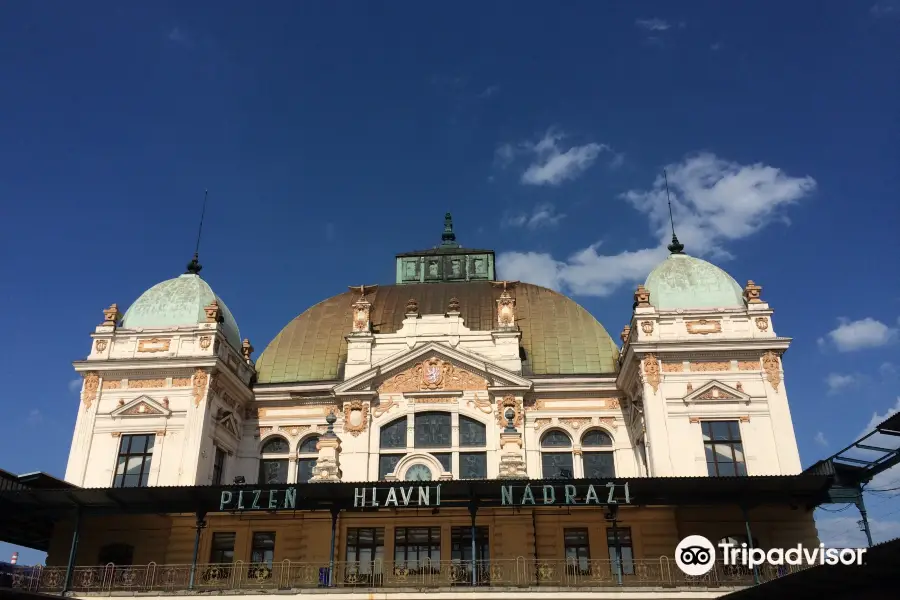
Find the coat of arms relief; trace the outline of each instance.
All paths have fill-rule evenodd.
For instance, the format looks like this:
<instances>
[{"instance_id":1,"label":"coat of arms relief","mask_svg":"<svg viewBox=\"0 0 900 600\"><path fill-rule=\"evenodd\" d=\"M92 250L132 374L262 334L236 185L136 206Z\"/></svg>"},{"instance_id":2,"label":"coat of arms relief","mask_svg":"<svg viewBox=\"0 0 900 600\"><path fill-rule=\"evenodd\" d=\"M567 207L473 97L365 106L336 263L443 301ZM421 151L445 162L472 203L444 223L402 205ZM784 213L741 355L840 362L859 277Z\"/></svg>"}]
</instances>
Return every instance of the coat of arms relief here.
<instances>
[{"instance_id":1,"label":"coat of arms relief","mask_svg":"<svg viewBox=\"0 0 900 600\"><path fill-rule=\"evenodd\" d=\"M451 391L486 390L489 382L480 376L458 367L452 363L436 357L431 357L417 364L386 379L377 388L378 394L385 393L432 391L444 390Z\"/></svg>"}]
</instances>

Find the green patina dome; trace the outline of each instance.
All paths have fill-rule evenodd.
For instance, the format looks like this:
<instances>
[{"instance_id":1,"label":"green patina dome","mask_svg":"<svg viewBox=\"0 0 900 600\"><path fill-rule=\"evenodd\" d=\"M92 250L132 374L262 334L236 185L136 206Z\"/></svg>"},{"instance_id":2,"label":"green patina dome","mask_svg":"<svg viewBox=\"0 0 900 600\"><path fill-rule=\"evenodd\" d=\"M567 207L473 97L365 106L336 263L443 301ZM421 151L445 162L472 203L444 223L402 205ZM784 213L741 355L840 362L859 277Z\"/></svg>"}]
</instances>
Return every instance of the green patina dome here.
<instances>
[{"instance_id":1,"label":"green patina dome","mask_svg":"<svg viewBox=\"0 0 900 600\"><path fill-rule=\"evenodd\" d=\"M644 285L650 293L650 303L659 310L744 307L743 290L735 280L725 271L706 261L681 253L673 253L650 273Z\"/></svg>"},{"instance_id":2,"label":"green patina dome","mask_svg":"<svg viewBox=\"0 0 900 600\"><path fill-rule=\"evenodd\" d=\"M158 328L176 326L195 325L206 321L206 314L204 308L216 299L223 317L222 328L227 341L236 349L240 349L241 341L238 327L230 311L222 300L200 276L192 273L187 273L157 284L142 294L125 313L123 320L123 328Z\"/></svg>"}]
</instances>

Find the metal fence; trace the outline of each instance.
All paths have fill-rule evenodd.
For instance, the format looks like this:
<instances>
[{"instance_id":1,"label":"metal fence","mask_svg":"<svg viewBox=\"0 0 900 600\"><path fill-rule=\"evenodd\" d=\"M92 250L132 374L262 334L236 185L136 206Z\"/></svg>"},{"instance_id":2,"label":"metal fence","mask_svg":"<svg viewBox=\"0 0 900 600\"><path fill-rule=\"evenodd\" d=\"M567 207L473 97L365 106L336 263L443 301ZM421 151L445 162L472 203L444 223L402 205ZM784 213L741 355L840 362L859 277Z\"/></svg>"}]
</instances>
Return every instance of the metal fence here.
<instances>
[{"instance_id":1,"label":"metal fence","mask_svg":"<svg viewBox=\"0 0 900 600\"><path fill-rule=\"evenodd\" d=\"M452 588L457 586L599 588L644 587L741 587L787 575L801 567L759 567L756 573L744 567L717 563L705 576L693 577L683 574L670 557L619 562L608 560L539 560L521 558L484 561L418 561L396 562L378 560L369 562L301 562L286 560L274 563L182 564L173 565L152 563L139 566L118 566L111 563L101 566L78 566L73 568L68 590L76 593L220 591L243 590L284 590L318 588L380 588L414 588L419 589ZM12 572L12 588L38 592L59 592L65 589L66 567L20 567Z\"/></svg>"}]
</instances>

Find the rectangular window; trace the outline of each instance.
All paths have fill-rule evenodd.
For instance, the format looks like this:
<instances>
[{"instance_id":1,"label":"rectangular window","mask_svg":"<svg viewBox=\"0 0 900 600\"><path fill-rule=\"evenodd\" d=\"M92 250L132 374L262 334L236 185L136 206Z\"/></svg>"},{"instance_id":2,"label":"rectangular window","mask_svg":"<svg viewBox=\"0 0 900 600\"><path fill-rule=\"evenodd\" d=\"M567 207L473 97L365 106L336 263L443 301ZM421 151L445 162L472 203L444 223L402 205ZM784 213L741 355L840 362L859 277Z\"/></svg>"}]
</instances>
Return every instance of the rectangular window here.
<instances>
[{"instance_id":1,"label":"rectangular window","mask_svg":"<svg viewBox=\"0 0 900 600\"><path fill-rule=\"evenodd\" d=\"M297 483L307 483L313 477L313 468L316 466L317 460L316 458L300 458L297 462L297 470L298 468L297 479Z\"/></svg>"},{"instance_id":2,"label":"rectangular window","mask_svg":"<svg viewBox=\"0 0 900 600\"><path fill-rule=\"evenodd\" d=\"M452 453L432 453L433 456L439 461L441 465L443 470L447 472L452 472Z\"/></svg>"},{"instance_id":3,"label":"rectangular window","mask_svg":"<svg viewBox=\"0 0 900 600\"><path fill-rule=\"evenodd\" d=\"M572 452L544 452L541 454L542 470L542 476L546 479L572 479L574 476Z\"/></svg>"},{"instance_id":4,"label":"rectangular window","mask_svg":"<svg viewBox=\"0 0 900 600\"><path fill-rule=\"evenodd\" d=\"M430 448L451 447L451 413L427 412L416 414L414 418L414 444L416 448Z\"/></svg>"},{"instance_id":5,"label":"rectangular window","mask_svg":"<svg viewBox=\"0 0 900 600\"><path fill-rule=\"evenodd\" d=\"M209 562L213 564L230 563L234 561L235 532L214 532L212 539L210 557Z\"/></svg>"},{"instance_id":6,"label":"rectangular window","mask_svg":"<svg viewBox=\"0 0 900 600\"><path fill-rule=\"evenodd\" d=\"M213 469L212 485L220 485L223 483L225 459L226 453L222 448L216 446L214 458Z\"/></svg>"},{"instance_id":7,"label":"rectangular window","mask_svg":"<svg viewBox=\"0 0 900 600\"><path fill-rule=\"evenodd\" d=\"M440 549L440 527L419 527L413 528L401 527L395 529L395 538L394 542L395 554L395 563L406 566L411 572L421 573L425 572L434 573L439 573Z\"/></svg>"},{"instance_id":8,"label":"rectangular window","mask_svg":"<svg viewBox=\"0 0 900 600\"><path fill-rule=\"evenodd\" d=\"M346 543L346 560L347 564L346 571L348 575L355 575L353 582L358 584L375 583L372 579L373 575L380 574L384 558L384 528L348 528Z\"/></svg>"},{"instance_id":9,"label":"rectangular window","mask_svg":"<svg viewBox=\"0 0 900 600\"><path fill-rule=\"evenodd\" d=\"M607 539L609 555L612 562L613 574L616 574L620 564L623 575L634 575L634 562L631 531L630 528L625 527L613 528L607 528Z\"/></svg>"},{"instance_id":10,"label":"rectangular window","mask_svg":"<svg viewBox=\"0 0 900 600\"><path fill-rule=\"evenodd\" d=\"M287 483L287 479L289 463L289 459L261 459L260 463L259 484L280 484Z\"/></svg>"},{"instance_id":11,"label":"rectangular window","mask_svg":"<svg viewBox=\"0 0 900 600\"><path fill-rule=\"evenodd\" d=\"M613 453L606 451L596 452L598 451L584 451L583 455L584 477L599 479L615 478L615 471Z\"/></svg>"},{"instance_id":12,"label":"rectangular window","mask_svg":"<svg viewBox=\"0 0 900 600\"><path fill-rule=\"evenodd\" d=\"M454 583L471 585L472 537L472 528L468 526L451 527L451 561L456 564L461 564L465 574L461 574ZM478 584L489 584L490 578L489 527L475 527L475 542L476 580Z\"/></svg>"},{"instance_id":13,"label":"rectangular window","mask_svg":"<svg viewBox=\"0 0 900 600\"><path fill-rule=\"evenodd\" d=\"M275 532L254 532L252 539L251 555L250 559L251 563L260 564L265 564L271 568L274 559L275 539Z\"/></svg>"},{"instance_id":14,"label":"rectangular window","mask_svg":"<svg viewBox=\"0 0 900 600\"><path fill-rule=\"evenodd\" d=\"M379 456L379 480L384 480L387 475L394 472L397 464L404 455L402 454L383 454Z\"/></svg>"},{"instance_id":15,"label":"rectangular window","mask_svg":"<svg viewBox=\"0 0 900 600\"><path fill-rule=\"evenodd\" d=\"M564 542L566 565L568 572L574 572L587 573L589 569L590 553L588 530L586 528L568 529L564 529Z\"/></svg>"},{"instance_id":16,"label":"rectangular window","mask_svg":"<svg viewBox=\"0 0 900 600\"><path fill-rule=\"evenodd\" d=\"M701 425L709 476L743 476L747 475L745 460L738 421L702 421Z\"/></svg>"},{"instance_id":17,"label":"rectangular window","mask_svg":"<svg viewBox=\"0 0 900 600\"><path fill-rule=\"evenodd\" d=\"M147 435L122 435L117 460L117 464L113 487L146 487L148 483L153 448L155 441L155 434Z\"/></svg>"},{"instance_id":18,"label":"rectangular window","mask_svg":"<svg viewBox=\"0 0 900 600\"><path fill-rule=\"evenodd\" d=\"M462 452L459 456L459 479L485 479L487 476L486 471L487 461L485 452L470 453Z\"/></svg>"}]
</instances>

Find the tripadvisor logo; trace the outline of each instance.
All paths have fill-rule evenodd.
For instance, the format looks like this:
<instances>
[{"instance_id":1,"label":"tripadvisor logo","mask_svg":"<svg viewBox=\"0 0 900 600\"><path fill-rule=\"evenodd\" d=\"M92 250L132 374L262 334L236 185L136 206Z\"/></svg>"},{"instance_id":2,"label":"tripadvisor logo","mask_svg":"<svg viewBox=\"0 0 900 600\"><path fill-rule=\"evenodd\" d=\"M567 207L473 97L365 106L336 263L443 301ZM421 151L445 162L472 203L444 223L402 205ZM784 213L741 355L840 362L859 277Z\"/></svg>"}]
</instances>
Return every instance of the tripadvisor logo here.
<instances>
[{"instance_id":1,"label":"tripadvisor logo","mask_svg":"<svg viewBox=\"0 0 900 600\"><path fill-rule=\"evenodd\" d=\"M723 566L742 565L752 569L764 564L776 566L791 565L834 565L838 564L851 565L863 565L863 556L866 552L866 548L826 548L820 543L818 547L806 548L799 544L789 548L773 548L766 551L760 548L751 548L745 543L739 545L722 541L718 546ZM683 539L676 547L675 562L682 572L689 576L701 576L709 572L716 562L716 548L707 538L697 535L692 535Z\"/></svg>"}]
</instances>

